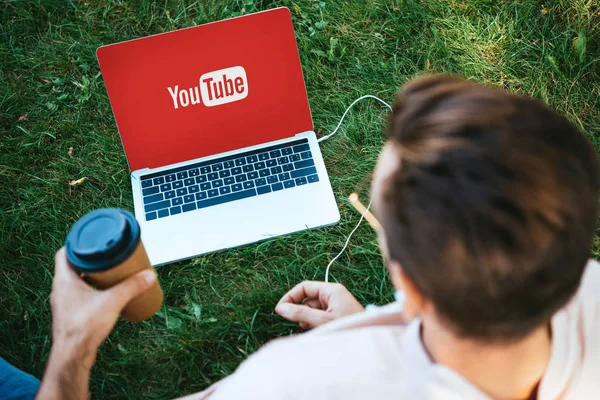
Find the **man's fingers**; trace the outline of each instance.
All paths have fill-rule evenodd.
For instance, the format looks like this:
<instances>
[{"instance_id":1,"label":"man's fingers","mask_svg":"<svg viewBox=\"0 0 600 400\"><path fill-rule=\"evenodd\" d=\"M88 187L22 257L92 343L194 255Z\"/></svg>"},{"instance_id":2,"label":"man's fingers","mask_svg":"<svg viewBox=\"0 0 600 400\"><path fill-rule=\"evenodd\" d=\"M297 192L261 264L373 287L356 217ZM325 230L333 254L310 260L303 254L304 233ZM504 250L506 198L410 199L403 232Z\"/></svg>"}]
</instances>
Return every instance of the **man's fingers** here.
<instances>
[{"instance_id":1,"label":"man's fingers","mask_svg":"<svg viewBox=\"0 0 600 400\"><path fill-rule=\"evenodd\" d=\"M55 278L64 279L79 279L78 275L73 271L69 265L67 260L65 247L63 247L57 251L55 255Z\"/></svg>"},{"instance_id":2,"label":"man's fingers","mask_svg":"<svg viewBox=\"0 0 600 400\"><path fill-rule=\"evenodd\" d=\"M330 289L335 284L315 281L304 281L297 285L284 295L278 304L285 303L292 303L297 304L301 303L304 299L308 298L310 299L314 298L318 299L321 291L325 291Z\"/></svg>"},{"instance_id":3,"label":"man's fingers","mask_svg":"<svg viewBox=\"0 0 600 400\"><path fill-rule=\"evenodd\" d=\"M308 307L316 309L323 309L322 305L319 299L304 299L306 300L302 302L302 305L308 306Z\"/></svg>"},{"instance_id":4,"label":"man's fingers","mask_svg":"<svg viewBox=\"0 0 600 400\"><path fill-rule=\"evenodd\" d=\"M289 303L279 303L275 310L279 315L291 321L303 323L312 326L319 326L329 321L330 317L328 313L322 310L311 308L306 306Z\"/></svg>"},{"instance_id":5,"label":"man's fingers","mask_svg":"<svg viewBox=\"0 0 600 400\"><path fill-rule=\"evenodd\" d=\"M299 324L300 328L305 329L303 330L307 330L311 328L312 327L308 324L304 322L300 322Z\"/></svg>"},{"instance_id":6,"label":"man's fingers","mask_svg":"<svg viewBox=\"0 0 600 400\"><path fill-rule=\"evenodd\" d=\"M109 289L109 290L104 291L105 295L110 299L109 302L120 312L127 304L130 301L142 293L155 283L157 278L155 272L150 269L146 269L130 277Z\"/></svg>"}]
</instances>

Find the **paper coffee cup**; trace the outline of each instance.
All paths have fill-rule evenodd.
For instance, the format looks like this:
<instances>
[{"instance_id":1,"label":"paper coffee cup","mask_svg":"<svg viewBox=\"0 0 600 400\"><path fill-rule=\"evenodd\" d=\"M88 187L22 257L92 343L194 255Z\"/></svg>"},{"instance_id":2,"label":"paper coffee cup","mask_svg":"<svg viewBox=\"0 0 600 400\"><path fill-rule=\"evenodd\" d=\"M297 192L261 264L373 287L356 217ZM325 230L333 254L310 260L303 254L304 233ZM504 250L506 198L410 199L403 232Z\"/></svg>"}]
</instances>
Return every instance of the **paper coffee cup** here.
<instances>
[{"instance_id":1,"label":"paper coffee cup","mask_svg":"<svg viewBox=\"0 0 600 400\"><path fill-rule=\"evenodd\" d=\"M132 214L122 209L110 208L96 210L85 215L74 224L66 239L66 253L70 266L88 282L100 289L108 289L143 269L153 269L151 265L140 237L140 227ZM130 321L141 321L149 318L157 312L163 302L163 292L157 280L151 287L128 303L121 313L122 317Z\"/></svg>"}]
</instances>

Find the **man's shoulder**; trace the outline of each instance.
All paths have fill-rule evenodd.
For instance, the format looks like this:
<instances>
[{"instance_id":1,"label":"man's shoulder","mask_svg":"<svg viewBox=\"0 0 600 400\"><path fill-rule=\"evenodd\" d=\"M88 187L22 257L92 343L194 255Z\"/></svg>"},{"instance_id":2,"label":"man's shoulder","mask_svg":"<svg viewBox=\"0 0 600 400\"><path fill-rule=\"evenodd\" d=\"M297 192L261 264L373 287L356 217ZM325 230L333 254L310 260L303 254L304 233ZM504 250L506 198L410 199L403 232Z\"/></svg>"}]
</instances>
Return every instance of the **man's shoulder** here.
<instances>
[{"instance_id":1,"label":"man's shoulder","mask_svg":"<svg viewBox=\"0 0 600 400\"><path fill-rule=\"evenodd\" d=\"M586 266L579 289L571 301L564 310L565 314L572 325L571 329L578 331L581 338L585 341L587 346L600 350L600 264L595 260L589 260Z\"/></svg>"},{"instance_id":2,"label":"man's shoulder","mask_svg":"<svg viewBox=\"0 0 600 400\"><path fill-rule=\"evenodd\" d=\"M579 289L568 307L573 311L577 310L576 312L580 314L580 318L586 320L591 318L596 320L600 315L600 264L597 260L590 259L587 264L583 275L581 281ZM597 321L599 326L600 330L600 321Z\"/></svg>"},{"instance_id":3,"label":"man's shoulder","mask_svg":"<svg viewBox=\"0 0 600 400\"><path fill-rule=\"evenodd\" d=\"M600 263L594 259L590 259L587 264L582 279L580 290L581 294L586 297L590 297L595 298L600 300Z\"/></svg>"},{"instance_id":4,"label":"man's shoulder","mask_svg":"<svg viewBox=\"0 0 600 400\"><path fill-rule=\"evenodd\" d=\"M266 345L244 362L225 384L218 388L215 393L215 399L228 399L240 395L248 399L301 399L318 397L337 398L361 397L372 398L373 393L378 398L386 399L385 393L397 393L402 384L402 342L403 326L378 325L320 332L312 332L275 340Z\"/></svg>"}]
</instances>

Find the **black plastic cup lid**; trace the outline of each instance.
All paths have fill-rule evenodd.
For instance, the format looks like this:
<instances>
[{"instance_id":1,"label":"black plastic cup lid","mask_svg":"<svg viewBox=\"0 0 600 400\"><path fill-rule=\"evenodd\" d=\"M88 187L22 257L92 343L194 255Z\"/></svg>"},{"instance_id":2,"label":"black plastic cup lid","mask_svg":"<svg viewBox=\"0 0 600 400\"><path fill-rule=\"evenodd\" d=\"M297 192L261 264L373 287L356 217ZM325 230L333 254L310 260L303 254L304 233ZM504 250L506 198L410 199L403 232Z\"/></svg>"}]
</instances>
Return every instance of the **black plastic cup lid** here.
<instances>
[{"instance_id":1,"label":"black plastic cup lid","mask_svg":"<svg viewBox=\"0 0 600 400\"><path fill-rule=\"evenodd\" d=\"M132 214L124 210L115 208L107 208L93 211L80 218L72 227L67 237L65 245L68 260L73 268L80 273L105 271L118 265L127 259L136 248L140 240L140 232L139 225Z\"/></svg>"}]
</instances>

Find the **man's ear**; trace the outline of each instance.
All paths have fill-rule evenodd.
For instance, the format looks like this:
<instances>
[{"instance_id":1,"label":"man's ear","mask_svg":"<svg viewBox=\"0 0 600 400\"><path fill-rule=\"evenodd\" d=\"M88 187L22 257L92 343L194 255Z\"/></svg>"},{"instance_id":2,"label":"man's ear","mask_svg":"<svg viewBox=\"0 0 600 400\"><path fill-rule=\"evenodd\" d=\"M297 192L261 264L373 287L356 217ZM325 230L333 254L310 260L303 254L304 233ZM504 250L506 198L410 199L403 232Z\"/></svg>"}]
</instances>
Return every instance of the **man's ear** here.
<instances>
[{"instance_id":1,"label":"man's ear","mask_svg":"<svg viewBox=\"0 0 600 400\"><path fill-rule=\"evenodd\" d=\"M409 320L411 320L420 315L424 310L427 304L429 304L427 300L419 290L412 280L403 272L402 267L398 262L391 260L388 255L386 236L382 228L378 233L378 238L383 257L387 267L393 286L397 289L404 291L405 295L404 310L405 317Z\"/></svg>"},{"instance_id":2,"label":"man's ear","mask_svg":"<svg viewBox=\"0 0 600 400\"><path fill-rule=\"evenodd\" d=\"M416 286L410 277L404 273L399 263L390 260L388 263L389 272L391 280L395 288L402 290L405 294L404 312L407 319L411 320L419 316L424 310L427 304L427 300Z\"/></svg>"}]
</instances>

